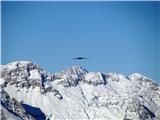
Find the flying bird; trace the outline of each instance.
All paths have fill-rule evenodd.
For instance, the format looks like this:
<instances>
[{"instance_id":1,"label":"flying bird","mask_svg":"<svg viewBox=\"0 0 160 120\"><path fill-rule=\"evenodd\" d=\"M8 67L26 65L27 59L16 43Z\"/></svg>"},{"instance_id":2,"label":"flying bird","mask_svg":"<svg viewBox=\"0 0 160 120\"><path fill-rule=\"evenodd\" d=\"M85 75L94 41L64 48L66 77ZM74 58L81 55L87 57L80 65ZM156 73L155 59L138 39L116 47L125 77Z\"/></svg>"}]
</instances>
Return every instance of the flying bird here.
<instances>
[{"instance_id":1,"label":"flying bird","mask_svg":"<svg viewBox=\"0 0 160 120\"><path fill-rule=\"evenodd\" d=\"M78 58L73 58L73 60L88 60L88 58L82 57L76 57Z\"/></svg>"}]
</instances>

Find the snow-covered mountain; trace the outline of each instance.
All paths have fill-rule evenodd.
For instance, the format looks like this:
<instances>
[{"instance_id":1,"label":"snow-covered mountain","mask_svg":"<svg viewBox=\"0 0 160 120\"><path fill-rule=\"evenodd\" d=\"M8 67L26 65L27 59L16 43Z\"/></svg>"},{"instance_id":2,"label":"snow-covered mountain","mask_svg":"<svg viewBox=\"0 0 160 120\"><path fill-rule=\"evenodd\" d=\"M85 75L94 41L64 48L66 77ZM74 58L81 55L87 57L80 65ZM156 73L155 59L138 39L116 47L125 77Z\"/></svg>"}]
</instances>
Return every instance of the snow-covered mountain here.
<instances>
[{"instance_id":1,"label":"snow-covered mountain","mask_svg":"<svg viewBox=\"0 0 160 120\"><path fill-rule=\"evenodd\" d=\"M79 66L74 66L63 71L57 73L51 74L44 70L39 67L38 65L28 61L16 61L18 62L13 62L6 65L1 65L1 76L0 80L1 90L1 119L6 120L35 120L33 119L40 120L59 120L63 119L72 120L134 120L160 120L160 86L152 80L140 74L136 73L129 76L125 76L121 74L113 73L89 72L83 68Z\"/></svg>"}]
</instances>

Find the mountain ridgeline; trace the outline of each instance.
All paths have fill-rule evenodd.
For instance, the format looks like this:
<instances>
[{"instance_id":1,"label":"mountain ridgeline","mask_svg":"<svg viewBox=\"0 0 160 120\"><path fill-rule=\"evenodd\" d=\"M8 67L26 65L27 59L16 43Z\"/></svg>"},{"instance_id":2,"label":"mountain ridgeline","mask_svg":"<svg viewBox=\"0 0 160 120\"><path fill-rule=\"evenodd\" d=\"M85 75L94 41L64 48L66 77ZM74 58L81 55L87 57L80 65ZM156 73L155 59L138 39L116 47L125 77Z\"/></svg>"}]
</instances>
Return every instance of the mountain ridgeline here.
<instances>
[{"instance_id":1,"label":"mountain ridgeline","mask_svg":"<svg viewBox=\"0 0 160 120\"><path fill-rule=\"evenodd\" d=\"M85 69L79 66L74 66L59 72L51 74L45 70L40 68L40 66L32 62L28 61L17 61L5 65L1 65L0 70L1 68L0 86L1 84L1 107L0 111L2 120L91 120L156 120L160 120L160 86L155 82L151 79L141 74L135 73L129 76L125 76L121 74L113 73L89 72Z\"/></svg>"}]
</instances>

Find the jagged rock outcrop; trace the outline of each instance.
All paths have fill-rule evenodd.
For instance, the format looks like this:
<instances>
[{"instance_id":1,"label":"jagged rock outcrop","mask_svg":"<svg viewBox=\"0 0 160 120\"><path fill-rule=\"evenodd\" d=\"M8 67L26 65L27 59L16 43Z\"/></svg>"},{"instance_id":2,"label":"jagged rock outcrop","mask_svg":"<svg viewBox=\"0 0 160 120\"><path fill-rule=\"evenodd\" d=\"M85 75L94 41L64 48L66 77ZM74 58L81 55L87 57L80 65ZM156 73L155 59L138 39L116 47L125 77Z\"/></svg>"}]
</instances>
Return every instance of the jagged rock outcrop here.
<instances>
[{"instance_id":1,"label":"jagged rock outcrop","mask_svg":"<svg viewBox=\"0 0 160 120\"><path fill-rule=\"evenodd\" d=\"M76 87L79 82L83 79L84 79L84 75L88 73L88 71L83 68L79 66L75 66L77 65L74 66L69 68L63 71L56 73L53 75L56 80L57 84L60 84L64 86L65 87L69 87L73 86Z\"/></svg>"},{"instance_id":2,"label":"jagged rock outcrop","mask_svg":"<svg viewBox=\"0 0 160 120\"><path fill-rule=\"evenodd\" d=\"M2 91L6 91L11 97L16 99L17 103L21 101L25 101L29 105L40 108L46 115L50 120L55 119L71 119L75 120L84 119L92 119L121 120L158 120L160 117L160 87L157 83L141 74L135 73L129 76L125 76L121 74L113 73L89 72L83 68L79 66L74 66L67 69L63 71L52 74L42 69L37 65L31 62L25 61L18 61L5 65L1 65L1 73L0 84L2 88ZM20 116L19 119L23 119ZM6 113L5 111L1 113Z\"/></svg>"},{"instance_id":3,"label":"jagged rock outcrop","mask_svg":"<svg viewBox=\"0 0 160 120\"><path fill-rule=\"evenodd\" d=\"M28 114L26 112L22 105L14 98L10 98L10 97L7 92L5 92L2 88L1 95L1 103L2 107L1 110L1 119L3 120L7 120L11 119L18 120L16 119L21 120L21 119L24 120L33 120L35 119ZM10 119L9 117L10 115Z\"/></svg>"},{"instance_id":4,"label":"jagged rock outcrop","mask_svg":"<svg viewBox=\"0 0 160 120\"><path fill-rule=\"evenodd\" d=\"M84 78L83 82L89 84L91 84L95 86L103 84L103 85L107 84L105 77L105 75L99 72L95 73L94 72L91 72L87 73L84 77Z\"/></svg>"},{"instance_id":5,"label":"jagged rock outcrop","mask_svg":"<svg viewBox=\"0 0 160 120\"><path fill-rule=\"evenodd\" d=\"M23 88L29 89L31 86L32 88L39 87L42 94L46 93L48 91L53 92L56 97L57 95L58 99L62 99L62 97L58 91L52 87L50 86L49 88L49 82L52 81L52 78L50 74L44 70L40 69L38 65L33 63L29 61L18 61L10 64L8 64L5 66L2 65L1 68L1 78L2 78L4 82L1 85L2 88L6 87L9 83L9 85L13 85L18 89L16 90L21 90Z\"/></svg>"}]
</instances>

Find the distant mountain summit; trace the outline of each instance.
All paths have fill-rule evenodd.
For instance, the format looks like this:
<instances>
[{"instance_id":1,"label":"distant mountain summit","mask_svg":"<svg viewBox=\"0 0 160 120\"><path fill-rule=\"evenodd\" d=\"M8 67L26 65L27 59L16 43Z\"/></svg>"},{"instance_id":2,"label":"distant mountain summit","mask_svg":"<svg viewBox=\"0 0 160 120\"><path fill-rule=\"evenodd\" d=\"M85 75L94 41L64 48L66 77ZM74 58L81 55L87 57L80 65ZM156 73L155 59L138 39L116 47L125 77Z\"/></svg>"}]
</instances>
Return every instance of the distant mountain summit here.
<instances>
[{"instance_id":1,"label":"distant mountain summit","mask_svg":"<svg viewBox=\"0 0 160 120\"><path fill-rule=\"evenodd\" d=\"M81 67L76 65L59 72L51 74L45 70L41 69L40 66L30 61L17 61L5 65L1 65L0 70L1 68L0 86L1 84L1 120L60 120L64 119L69 120L112 120L160 120L160 86L155 82L151 79L141 74L135 73L129 76L125 76L121 74L113 73L89 72L85 69Z\"/></svg>"},{"instance_id":2,"label":"distant mountain summit","mask_svg":"<svg viewBox=\"0 0 160 120\"><path fill-rule=\"evenodd\" d=\"M73 66L61 72L64 74L73 74L82 75L88 73L88 71L80 66L76 65L74 66Z\"/></svg>"}]
</instances>

